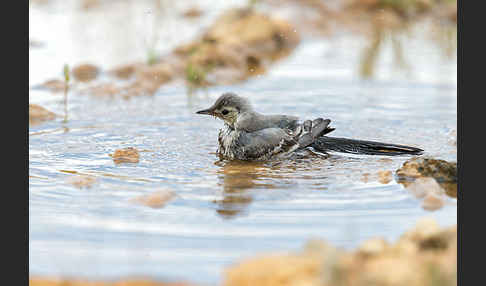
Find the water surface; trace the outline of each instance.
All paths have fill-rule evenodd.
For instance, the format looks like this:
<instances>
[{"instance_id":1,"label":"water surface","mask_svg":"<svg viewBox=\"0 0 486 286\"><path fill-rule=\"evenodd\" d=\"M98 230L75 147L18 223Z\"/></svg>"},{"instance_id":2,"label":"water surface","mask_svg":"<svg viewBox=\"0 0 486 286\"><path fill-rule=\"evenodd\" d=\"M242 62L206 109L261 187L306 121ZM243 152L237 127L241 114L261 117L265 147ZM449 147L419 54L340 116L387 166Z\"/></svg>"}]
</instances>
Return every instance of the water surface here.
<instances>
[{"instance_id":1,"label":"water surface","mask_svg":"<svg viewBox=\"0 0 486 286\"><path fill-rule=\"evenodd\" d=\"M336 130L330 135L418 146L426 150L425 155L452 161L456 161L456 146L450 143L450 131L456 128L456 59L445 57L420 26L402 38L404 56L408 63L406 70L396 66L391 42L384 42L371 79L360 78L359 67L368 43L367 39L343 33L329 38L305 39L289 57L276 63L266 74L237 85L214 87L188 96L185 86L177 82L161 87L155 96L126 99L73 94L69 98L69 122L63 123L62 118L29 128L29 267L30 275L54 275L109 279L137 275L166 279L182 279L204 284L214 284L221 281L223 267L261 252L297 250L310 238L322 238L338 246L350 249L370 237L381 236L392 242L424 216L434 217L442 226L456 224L456 199L450 198L442 209L432 212L421 209L421 202L394 180L387 184L378 183L376 173L382 170L396 171L408 157L357 156L332 154L328 157L312 154L297 159L255 163L219 161L216 155L217 133L223 123L194 113L210 105L222 92L231 91L249 97L258 111L265 113L283 113L311 118L320 117L330 118ZM32 29L29 36L43 42L43 46L29 50L30 86L60 75L64 63L74 64L89 60L103 67L109 67L132 60L143 59L143 50L124 46L131 38L114 35L107 45L124 49L117 54L102 49L103 40L93 35L92 42L83 41L73 34L75 26L93 19L74 9L68 13L33 6L31 22L50 21ZM163 208L155 209L132 203L132 198L163 189L172 190L177 196ZM29 102L36 103L63 115L62 95L31 88ZM123 147L134 147L142 151L139 164L115 164L109 154ZM97 182L90 188L78 189L67 181L78 173L96 176ZM97 35L117 31L116 25L98 26ZM198 31L187 23L187 39ZM206 19L218 14L215 8ZM222 10L224 4L214 4Z\"/></svg>"}]
</instances>

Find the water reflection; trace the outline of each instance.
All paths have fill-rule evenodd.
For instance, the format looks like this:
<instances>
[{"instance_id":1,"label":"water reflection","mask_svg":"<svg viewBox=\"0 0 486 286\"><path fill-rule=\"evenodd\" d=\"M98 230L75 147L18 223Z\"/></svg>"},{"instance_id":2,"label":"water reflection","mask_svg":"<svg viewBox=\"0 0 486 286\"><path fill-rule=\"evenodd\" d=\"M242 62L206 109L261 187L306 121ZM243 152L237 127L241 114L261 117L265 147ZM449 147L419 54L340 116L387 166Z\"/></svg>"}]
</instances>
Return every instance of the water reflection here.
<instances>
[{"instance_id":1,"label":"water reflection","mask_svg":"<svg viewBox=\"0 0 486 286\"><path fill-rule=\"evenodd\" d=\"M234 216L245 214L249 204L254 200L249 190L265 185L258 182L259 179L265 175L263 163L257 162L229 161L216 161L215 165L223 166L217 171L219 183L223 188L222 191L222 199L212 201L216 204L216 212L223 218L228 219L236 217Z\"/></svg>"},{"instance_id":2,"label":"water reflection","mask_svg":"<svg viewBox=\"0 0 486 286\"><path fill-rule=\"evenodd\" d=\"M438 184L442 187L445 192L446 195L452 198L457 199L457 183L449 182L445 182L437 181ZM412 182L411 181L401 180L396 181L401 184L406 188L412 184Z\"/></svg>"},{"instance_id":3,"label":"water reflection","mask_svg":"<svg viewBox=\"0 0 486 286\"><path fill-rule=\"evenodd\" d=\"M373 78L377 72L378 60L381 54L383 54L387 44L391 44L393 66L398 68L401 72L405 72L407 75L411 75L411 69L412 65L406 57L407 51L403 48L407 46L407 41L413 40L414 35L413 29L417 29L418 25L405 21L398 24L389 26L373 22L372 30L368 39L368 44L361 52L361 60L359 66L359 73L362 78ZM454 58L457 47L457 26L443 23L436 21L430 21L428 22L419 24L421 28L425 30L429 40L435 45L438 51L446 60L450 60Z\"/></svg>"},{"instance_id":4,"label":"water reflection","mask_svg":"<svg viewBox=\"0 0 486 286\"><path fill-rule=\"evenodd\" d=\"M129 100L74 95L69 97L69 123L64 125L57 120L29 129L29 240L31 247L29 266L33 274L88 275L101 272L115 278L128 272L173 277L181 272L198 273L195 282L215 284L224 266L247 254L246 250L269 251L275 248L290 249L316 234L335 244L351 247L372 236L382 235L388 239L397 238L409 223L424 215L434 216L444 225L456 222L456 206L446 204L442 209L429 213L424 211L417 200L395 183L381 184L373 179L379 170L397 170L406 158L392 158L386 161L373 157L359 158L340 156L323 157L311 156L265 163L217 162L206 171L217 155L204 153L215 148L215 137L221 122L196 120L193 111L227 89L246 95L265 113L279 112L310 116L329 116L337 126L336 136L416 144L432 156L449 160L456 160L456 146L448 144L448 128L456 128L456 61L438 61L435 46L432 50L419 33L411 44L406 36L397 36L396 42L384 35L387 50L380 48L375 71L391 70L397 64L392 59L392 45L403 53L404 61L431 80L424 84L402 81L399 73L389 76L394 82L389 85L376 81L363 83L354 79L358 61L352 41L363 40L347 37L303 42L291 57L272 68L271 72L246 83L197 91L197 96L184 96L185 88L169 86L162 88L153 98L139 97ZM75 64L88 60L105 68L146 57L145 37L150 40L150 22L155 13L148 15L136 4L146 1L130 1L134 5L119 17L94 11L74 19L53 16L50 27L57 32L31 36L46 43L45 48L32 51L31 82L37 84L60 74L63 63ZM161 209L137 208L127 202L136 195L166 187L174 190L180 197ZM126 146L154 150L150 154L142 153L140 164L115 166L108 155L115 149ZM32 89L28 99L62 116L62 96ZM99 183L89 190L74 190L65 180L79 175L94 176ZM195 36L182 21L178 32L188 40ZM96 22L92 28L81 30L97 15L109 20ZM436 35L438 40L455 39L454 31ZM332 59L321 56L322 46L334 51ZM35 26L42 25L45 15L36 13ZM165 38L161 34L157 52ZM359 180L368 172L366 183ZM173 42L164 47L171 51ZM392 94L383 101L382 94ZM138 20L137 15L143 16L146 21Z\"/></svg>"},{"instance_id":5,"label":"water reflection","mask_svg":"<svg viewBox=\"0 0 486 286\"><path fill-rule=\"evenodd\" d=\"M329 156L325 154L314 153L310 150L305 150L294 154L290 157L285 159L279 159L263 162L256 162L234 161L218 160L213 164L222 167L216 171L218 180L218 185L222 186L222 198L213 201L216 205L216 212L223 218L228 219L247 214L249 206L253 200L252 191L258 189L271 189L288 187L288 185L295 185L297 179L311 180L316 179L320 181L319 185L322 185L322 180L327 177L317 176L312 172L322 173L322 169L326 167L323 163Z\"/></svg>"}]
</instances>

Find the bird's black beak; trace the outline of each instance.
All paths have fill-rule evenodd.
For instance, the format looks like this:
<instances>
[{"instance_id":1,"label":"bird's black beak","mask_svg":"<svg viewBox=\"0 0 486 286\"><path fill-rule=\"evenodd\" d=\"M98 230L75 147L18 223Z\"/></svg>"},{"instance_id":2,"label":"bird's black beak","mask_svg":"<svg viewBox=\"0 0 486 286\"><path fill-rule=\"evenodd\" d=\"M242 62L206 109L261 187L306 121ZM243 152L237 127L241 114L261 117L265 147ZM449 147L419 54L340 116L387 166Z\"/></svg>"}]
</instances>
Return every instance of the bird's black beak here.
<instances>
[{"instance_id":1,"label":"bird's black beak","mask_svg":"<svg viewBox=\"0 0 486 286\"><path fill-rule=\"evenodd\" d=\"M201 110L196 112L196 114L203 114L210 115L214 115L214 113L212 109L210 108L208 109Z\"/></svg>"}]
</instances>

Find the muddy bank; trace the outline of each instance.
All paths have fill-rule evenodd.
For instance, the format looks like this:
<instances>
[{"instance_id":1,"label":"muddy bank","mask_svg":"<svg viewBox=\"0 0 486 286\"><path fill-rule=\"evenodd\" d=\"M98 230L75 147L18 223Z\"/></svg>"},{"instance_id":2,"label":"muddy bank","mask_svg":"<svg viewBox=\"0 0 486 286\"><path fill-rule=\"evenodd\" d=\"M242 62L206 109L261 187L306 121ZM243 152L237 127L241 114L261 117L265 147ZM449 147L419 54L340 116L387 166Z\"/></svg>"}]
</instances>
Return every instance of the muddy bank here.
<instances>
[{"instance_id":1,"label":"muddy bank","mask_svg":"<svg viewBox=\"0 0 486 286\"><path fill-rule=\"evenodd\" d=\"M115 67L106 71L107 80L97 80L102 69L92 64L87 63L74 67L72 71L78 91L82 94L105 96L119 95L126 97L141 95L153 95L160 86L174 80L185 82L188 87L193 88L215 85L237 83L262 73L275 61L289 54L296 47L300 40L294 28L286 21L269 16L252 9L243 8L230 10L224 13L198 38L187 44L180 45L167 55L155 58L145 63L141 62ZM62 80L49 80L42 86L57 91L62 88Z\"/></svg>"},{"instance_id":2,"label":"muddy bank","mask_svg":"<svg viewBox=\"0 0 486 286\"><path fill-rule=\"evenodd\" d=\"M310 240L301 252L295 253L281 253L264 255L239 262L228 268L226 272L223 285L231 286L248 285L331 285L335 286L346 285L456 285L457 279L456 267L457 263L457 226L440 228L434 220L425 219L418 222L415 228L403 234L396 243L390 243L381 238L375 238L364 242L358 249L351 251L346 251L336 248L321 240Z\"/></svg>"},{"instance_id":3,"label":"muddy bank","mask_svg":"<svg viewBox=\"0 0 486 286\"><path fill-rule=\"evenodd\" d=\"M76 82L82 84L76 88L82 94L102 96L121 96L127 98L140 95L153 95L161 85L174 81L183 81L190 90L202 87L237 83L265 72L273 62L291 53L298 44L302 36L313 35L325 36L338 32L349 31L370 37L370 47L363 51L363 60L359 68L363 77L373 76L373 68L380 46L389 32L404 31L408 26L426 19L432 20L440 26L454 27L457 23L457 8L456 1L402 0L398 1L350 0L335 6L325 1L301 1L289 0L283 1L263 0L254 2L247 8L233 9L225 12L198 38L189 43L180 45L166 55L149 56L146 62L137 62L111 68L100 67L94 64L85 63L71 69ZM431 31L431 41L445 41L441 38L450 38L447 31ZM62 90L62 81L50 80L43 85L55 91ZM205 12L193 7L179 17L191 17L196 18ZM397 64L405 66L399 41L395 38ZM99 79L100 75L106 75L105 79ZM449 48L445 47L450 55Z\"/></svg>"},{"instance_id":4,"label":"muddy bank","mask_svg":"<svg viewBox=\"0 0 486 286\"><path fill-rule=\"evenodd\" d=\"M222 15L209 30L205 33L201 39L193 43L177 48L175 53L185 61L186 80L191 84L200 85L208 85L233 83L244 80L249 77L263 72L270 63L290 53L299 42L299 38L292 26L285 21L270 17L250 9L239 9L230 11Z\"/></svg>"},{"instance_id":5,"label":"muddy bank","mask_svg":"<svg viewBox=\"0 0 486 286\"><path fill-rule=\"evenodd\" d=\"M308 241L301 251L296 252L263 254L255 257L236 262L225 269L222 285L229 286L251 285L280 286L288 285L345 286L353 286L376 285L385 286L406 285L410 286L429 285L453 286L457 284L457 226L441 227L432 219L424 218L418 222L414 228L405 232L396 242L390 243L379 236L365 241L357 248L350 251L337 248L322 240L316 239ZM185 283L169 283L157 282L146 279L127 279L114 282L92 281L73 279L30 277L30 286L48 285L53 286L68 285L72 286L81 285L112 286L131 285L135 286L178 285L193 285Z\"/></svg>"},{"instance_id":6,"label":"muddy bank","mask_svg":"<svg viewBox=\"0 0 486 286\"><path fill-rule=\"evenodd\" d=\"M58 278L47 278L35 277L29 279L29 285L32 286L189 286L192 284L184 283L172 283L156 282L146 279L133 279L121 280L114 282L91 281L89 280L64 279Z\"/></svg>"}]
</instances>

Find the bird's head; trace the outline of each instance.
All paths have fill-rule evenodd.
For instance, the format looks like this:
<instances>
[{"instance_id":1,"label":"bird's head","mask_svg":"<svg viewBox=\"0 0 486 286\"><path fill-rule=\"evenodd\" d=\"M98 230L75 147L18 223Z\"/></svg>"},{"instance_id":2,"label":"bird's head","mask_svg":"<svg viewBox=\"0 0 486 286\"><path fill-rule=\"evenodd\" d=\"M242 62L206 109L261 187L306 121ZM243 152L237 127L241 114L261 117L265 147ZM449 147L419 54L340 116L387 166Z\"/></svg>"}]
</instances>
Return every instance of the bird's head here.
<instances>
[{"instance_id":1,"label":"bird's head","mask_svg":"<svg viewBox=\"0 0 486 286\"><path fill-rule=\"evenodd\" d=\"M248 100L233 93L228 92L221 95L212 106L207 109L201 110L195 113L210 115L223 120L228 125L233 128L237 120L239 115L244 112L251 110L251 106Z\"/></svg>"}]
</instances>

